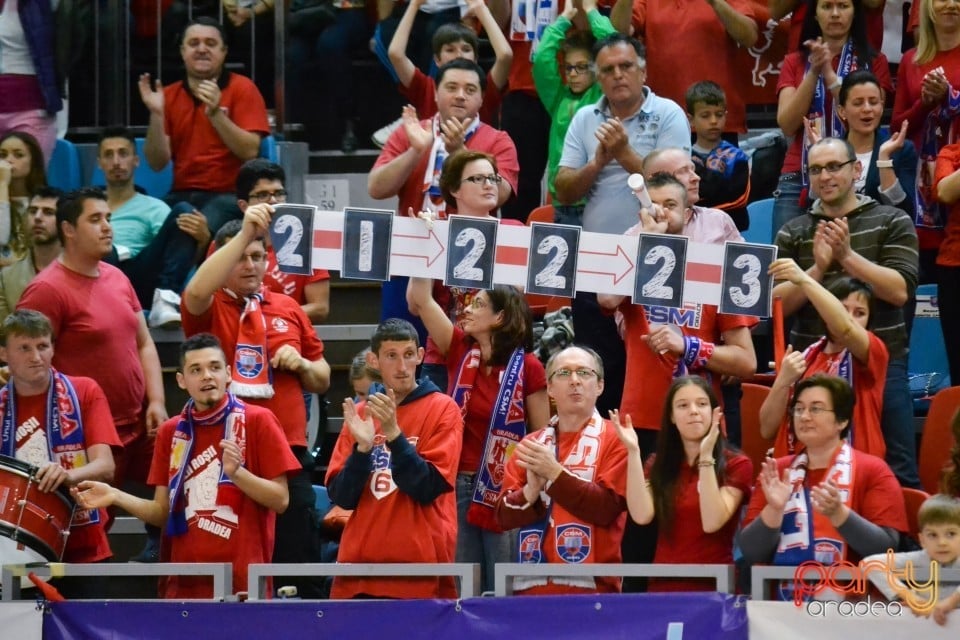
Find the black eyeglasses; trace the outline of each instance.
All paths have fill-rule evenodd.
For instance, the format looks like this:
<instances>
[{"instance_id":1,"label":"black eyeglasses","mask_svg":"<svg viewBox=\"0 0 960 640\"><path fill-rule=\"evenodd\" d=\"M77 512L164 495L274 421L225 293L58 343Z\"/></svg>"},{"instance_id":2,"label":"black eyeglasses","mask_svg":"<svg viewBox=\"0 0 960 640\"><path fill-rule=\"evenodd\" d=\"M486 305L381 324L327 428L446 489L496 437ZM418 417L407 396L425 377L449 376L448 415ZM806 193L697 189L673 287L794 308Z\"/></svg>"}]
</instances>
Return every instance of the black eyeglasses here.
<instances>
[{"instance_id":1,"label":"black eyeglasses","mask_svg":"<svg viewBox=\"0 0 960 640\"><path fill-rule=\"evenodd\" d=\"M287 192L281 189L280 190L270 191L260 191L249 194L248 199L253 200L267 201L272 198L279 202L286 200Z\"/></svg>"},{"instance_id":2,"label":"black eyeglasses","mask_svg":"<svg viewBox=\"0 0 960 640\"><path fill-rule=\"evenodd\" d=\"M855 158L842 163L833 162L825 165L810 165L808 168L808 174L811 176L819 176L825 169L829 175L837 174L842 168L855 162Z\"/></svg>"},{"instance_id":3,"label":"black eyeglasses","mask_svg":"<svg viewBox=\"0 0 960 640\"><path fill-rule=\"evenodd\" d=\"M461 182L469 182L478 185L488 184L492 186L496 186L500 184L502 180L502 176L495 174L489 175L476 175L463 178Z\"/></svg>"},{"instance_id":4,"label":"black eyeglasses","mask_svg":"<svg viewBox=\"0 0 960 640\"><path fill-rule=\"evenodd\" d=\"M592 71L592 65L588 63L580 63L575 65L567 64L563 66L567 74L572 75L578 75L585 74Z\"/></svg>"}]
</instances>

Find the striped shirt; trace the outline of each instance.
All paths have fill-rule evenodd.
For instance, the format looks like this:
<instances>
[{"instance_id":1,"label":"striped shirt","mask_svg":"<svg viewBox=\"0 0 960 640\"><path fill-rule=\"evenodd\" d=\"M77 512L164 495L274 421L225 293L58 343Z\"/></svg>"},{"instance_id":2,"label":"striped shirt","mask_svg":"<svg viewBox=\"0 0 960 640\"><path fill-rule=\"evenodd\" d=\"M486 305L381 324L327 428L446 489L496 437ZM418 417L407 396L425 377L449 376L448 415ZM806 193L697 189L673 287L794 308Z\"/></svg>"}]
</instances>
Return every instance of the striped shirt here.
<instances>
[{"instance_id":1,"label":"striped shirt","mask_svg":"<svg viewBox=\"0 0 960 640\"><path fill-rule=\"evenodd\" d=\"M897 208L879 204L867 196L858 196L857 207L846 214L850 235L850 244L853 251L875 264L892 269L900 273L906 282L908 294L912 298L918 283L918 240L913 223L906 213ZM809 213L793 219L783 226L777 234L775 242L779 249L779 257L793 258L802 269L806 270L814 265L813 248L813 235L819 221L832 219L822 213L818 200ZM871 319L872 331L887 345L891 360L907 357L908 341L902 308L875 297ZM827 333L825 325L812 304L806 303L796 315L790 338L794 349L803 349ZM846 274L834 261L821 282L827 288Z\"/></svg>"}]
</instances>

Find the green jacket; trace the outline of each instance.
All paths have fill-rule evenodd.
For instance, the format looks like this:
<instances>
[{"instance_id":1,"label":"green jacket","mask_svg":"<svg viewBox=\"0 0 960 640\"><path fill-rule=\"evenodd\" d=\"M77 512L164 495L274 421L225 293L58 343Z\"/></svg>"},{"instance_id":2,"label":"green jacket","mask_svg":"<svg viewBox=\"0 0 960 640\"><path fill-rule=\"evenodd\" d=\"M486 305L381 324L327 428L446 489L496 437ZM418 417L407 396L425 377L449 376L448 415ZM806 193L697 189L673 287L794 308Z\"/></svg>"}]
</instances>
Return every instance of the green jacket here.
<instances>
[{"instance_id":1,"label":"green jacket","mask_svg":"<svg viewBox=\"0 0 960 640\"><path fill-rule=\"evenodd\" d=\"M552 119L549 137L548 158L548 186L551 196L556 197L554 184L567 130L574 115L581 107L596 103L603 96L600 87L596 82L581 95L574 95L564 82L564 77L557 62L558 54L572 23L565 16L561 16L545 29L533 59L532 74L539 97ZM587 13L587 18L594 36L598 41L616 32L609 19L594 9Z\"/></svg>"}]
</instances>

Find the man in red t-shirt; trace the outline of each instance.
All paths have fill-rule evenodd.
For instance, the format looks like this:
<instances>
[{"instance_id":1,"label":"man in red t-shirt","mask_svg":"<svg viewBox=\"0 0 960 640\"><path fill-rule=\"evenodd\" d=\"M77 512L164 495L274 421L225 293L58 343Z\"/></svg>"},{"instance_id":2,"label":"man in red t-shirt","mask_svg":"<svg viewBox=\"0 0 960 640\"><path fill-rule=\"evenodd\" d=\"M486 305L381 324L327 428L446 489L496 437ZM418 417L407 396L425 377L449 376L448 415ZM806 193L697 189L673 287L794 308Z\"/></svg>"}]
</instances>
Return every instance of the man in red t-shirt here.
<instances>
[{"instance_id":1,"label":"man in red t-shirt","mask_svg":"<svg viewBox=\"0 0 960 640\"><path fill-rule=\"evenodd\" d=\"M182 413L161 425L150 473L150 484L155 486L153 499L138 498L99 482L81 482L73 492L80 505L89 508L117 505L133 515L156 526L165 526L170 562L231 562L233 566L232 592L247 591L247 565L270 562L274 544L274 513L283 513L289 503L287 477L301 468L289 449L277 419L269 410L244 402L227 391L231 370L218 340L210 334L199 334L185 340L181 346L177 384L191 396ZM172 577L164 583L164 598L212 598L210 579L190 577Z\"/></svg>"},{"instance_id":2,"label":"man in red t-shirt","mask_svg":"<svg viewBox=\"0 0 960 640\"><path fill-rule=\"evenodd\" d=\"M20 309L3 320L0 358L8 363L10 379L0 391L0 453L36 467L36 489L41 493L63 491L83 480L112 481L115 469L112 447L120 450L121 446L104 392L94 380L84 377L68 377L53 369L53 329L47 317L34 310ZM67 562L98 562L108 560L112 555L106 532L107 517L104 510L79 510L72 520L62 559ZM71 597L104 597L103 584L73 578L56 585ZM29 492L26 496L28 504L43 505L40 501L31 500Z\"/></svg>"},{"instance_id":3,"label":"man in red t-shirt","mask_svg":"<svg viewBox=\"0 0 960 640\"><path fill-rule=\"evenodd\" d=\"M62 196L57 202L57 224L63 250L60 256L30 282L18 303L18 309L31 309L42 312L49 320L59 345L52 361L57 369L68 375L87 375L100 385L108 400L113 421L124 447L122 455L118 455L115 482L120 487L126 479L144 483L153 453L154 433L167 416L159 357L137 297L129 280L119 269L102 261L112 248L113 237L109 207L102 191L86 188ZM139 558L155 562L156 547L150 545ZM147 530L151 543L158 542L159 532Z\"/></svg>"},{"instance_id":4,"label":"man in red t-shirt","mask_svg":"<svg viewBox=\"0 0 960 640\"><path fill-rule=\"evenodd\" d=\"M312 323L317 324L325 320L329 312L330 275L326 269L316 269L310 276L285 273L279 269L275 252L268 233L264 238L267 250L267 266L264 278L264 285L272 291L290 296L299 304ZM260 203L273 203L282 204L286 202L287 194L285 187L285 170L279 165L262 158L258 158L244 163L237 175L236 184L237 203L241 211L245 211L249 206ZM230 236L235 235L236 231L231 231Z\"/></svg>"},{"instance_id":5,"label":"man in red t-shirt","mask_svg":"<svg viewBox=\"0 0 960 640\"><path fill-rule=\"evenodd\" d=\"M299 563L321 561L311 478L313 459L307 451L306 409L302 393L324 393L329 386L330 368L323 356L323 345L301 307L291 297L271 291L263 286L266 267L266 249L264 239L273 211L271 204L261 203L246 208L241 229L201 265L183 293L181 306L183 327L186 336L208 331L219 337L233 370L231 392L247 401L270 409L278 418L294 455L305 469L289 479L290 506L277 520L277 541L273 561ZM320 589L310 580L294 581L303 597L320 597Z\"/></svg>"},{"instance_id":6,"label":"man in red t-shirt","mask_svg":"<svg viewBox=\"0 0 960 640\"><path fill-rule=\"evenodd\" d=\"M174 177L172 191L165 199L171 206L184 200L202 211L213 234L228 220L240 217L232 193L233 181L243 162L258 156L262 137L270 133L265 103L255 85L245 76L223 71L227 50L222 26L212 18L200 17L191 21L184 30L180 48L186 78L164 88L147 73L141 75L139 81L140 95L150 114L144 150L149 165L156 171L162 170L172 159Z\"/></svg>"}]
</instances>

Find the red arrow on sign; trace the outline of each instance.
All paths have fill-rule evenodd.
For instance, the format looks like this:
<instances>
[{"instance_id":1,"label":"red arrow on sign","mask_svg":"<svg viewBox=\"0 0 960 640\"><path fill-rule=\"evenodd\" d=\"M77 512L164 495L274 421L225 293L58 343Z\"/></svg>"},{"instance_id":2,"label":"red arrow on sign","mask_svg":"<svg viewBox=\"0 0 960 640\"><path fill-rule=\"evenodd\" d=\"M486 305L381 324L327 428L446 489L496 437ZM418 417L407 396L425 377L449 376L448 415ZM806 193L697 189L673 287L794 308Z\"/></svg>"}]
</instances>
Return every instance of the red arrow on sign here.
<instances>
[{"instance_id":1,"label":"red arrow on sign","mask_svg":"<svg viewBox=\"0 0 960 640\"><path fill-rule=\"evenodd\" d=\"M618 275L616 271L612 272L577 270L581 273L596 275L606 275L613 276L613 283L617 284L631 272L634 268L634 264L628 255L624 251L618 243L615 253L596 252L581 250L581 254L586 254L604 256L612 258L617 258L622 256L622 260L626 262L626 267L624 271Z\"/></svg>"},{"instance_id":2,"label":"red arrow on sign","mask_svg":"<svg viewBox=\"0 0 960 640\"><path fill-rule=\"evenodd\" d=\"M394 234L394 238L401 238L423 240L428 240L432 239L436 247L436 253L432 258L428 255L394 253L393 255L399 257L421 258L426 260L426 266L429 267L444 254L445 248L434 231L431 228L426 236L399 234Z\"/></svg>"},{"instance_id":3,"label":"red arrow on sign","mask_svg":"<svg viewBox=\"0 0 960 640\"><path fill-rule=\"evenodd\" d=\"M342 248L342 232L331 230L315 230L313 234L313 243L315 248L322 249L333 249L338 250Z\"/></svg>"}]
</instances>

